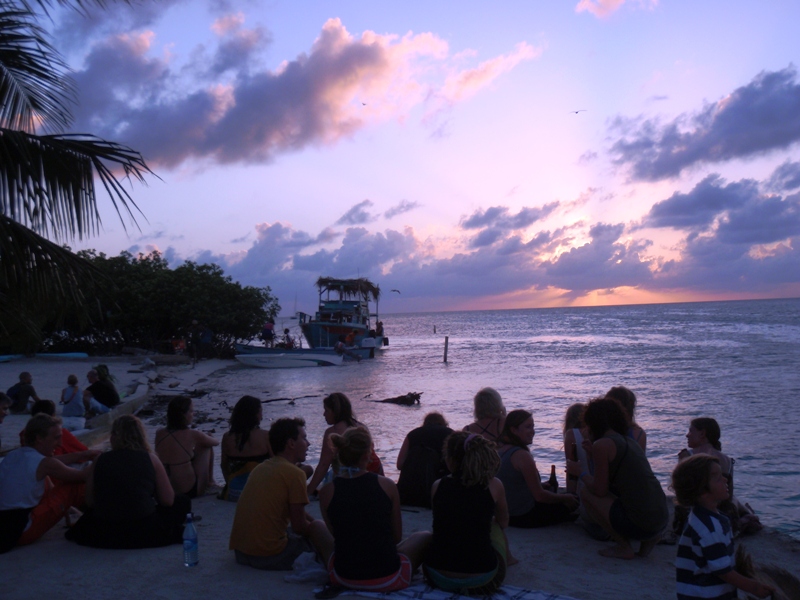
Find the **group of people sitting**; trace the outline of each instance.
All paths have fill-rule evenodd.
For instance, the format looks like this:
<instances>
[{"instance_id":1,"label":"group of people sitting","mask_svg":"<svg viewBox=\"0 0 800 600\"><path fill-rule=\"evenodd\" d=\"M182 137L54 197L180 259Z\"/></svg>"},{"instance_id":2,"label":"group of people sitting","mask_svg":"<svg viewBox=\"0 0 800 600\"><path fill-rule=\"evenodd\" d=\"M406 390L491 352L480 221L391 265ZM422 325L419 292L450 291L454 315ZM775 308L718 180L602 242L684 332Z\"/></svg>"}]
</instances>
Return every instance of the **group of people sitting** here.
<instances>
[{"instance_id":1,"label":"group of people sitting","mask_svg":"<svg viewBox=\"0 0 800 600\"><path fill-rule=\"evenodd\" d=\"M247 395L234 406L228 431L221 440L221 464L226 484L219 497L238 501L229 543L238 563L265 570L289 570L301 553L313 551L320 557L334 586L373 591L392 591L408 587L413 571L421 566L427 582L434 587L463 594L490 595L503 583L507 567L515 563L504 532L507 527L535 528L580 519L592 535L615 542L599 554L624 559L648 555L668 527L669 513L666 497L646 458L646 433L634 421L635 394L621 386L585 404L568 408L564 428L567 485L564 491L543 481L530 449L535 433L533 414L525 410L506 411L499 393L486 387L475 396L475 422L455 433L440 413L427 414L422 426L408 434L398 454L399 482L386 478L367 426L355 419L348 396L335 392L322 401L327 428L317 469L304 465L309 444L303 418L278 418L267 433L261 429L261 402ZM65 433L54 413L34 415L25 427L23 447L10 453L0 466L0 552L34 541L69 512L67 538L80 544L106 548L152 547L180 542L184 518L191 510L191 497L219 491L213 480L214 448L220 441L191 428L194 413L191 398L175 397L168 406L166 427L156 432L154 452L137 417L128 414L113 421L110 452L86 450L59 454ZM718 555L713 564L696 555L711 541L730 536L729 522L715 510L729 498L733 461L721 453L719 425L710 418L692 420L681 464L696 464L698 455L714 463L688 484L679 464L673 479L678 500L694 506L680 540L679 560L707 565L698 571L679 566L679 578L692 589L727 579L733 563ZM432 507L432 529L403 538L400 504ZM746 578L732 576L730 584L758 595L766 590ZM314 520L305 509L312 494L318 494L322 520ZM713 488L717 471L725 482L725 490ZM697 506L713 513L713 520Z\"/></svg>"}]
</instances>

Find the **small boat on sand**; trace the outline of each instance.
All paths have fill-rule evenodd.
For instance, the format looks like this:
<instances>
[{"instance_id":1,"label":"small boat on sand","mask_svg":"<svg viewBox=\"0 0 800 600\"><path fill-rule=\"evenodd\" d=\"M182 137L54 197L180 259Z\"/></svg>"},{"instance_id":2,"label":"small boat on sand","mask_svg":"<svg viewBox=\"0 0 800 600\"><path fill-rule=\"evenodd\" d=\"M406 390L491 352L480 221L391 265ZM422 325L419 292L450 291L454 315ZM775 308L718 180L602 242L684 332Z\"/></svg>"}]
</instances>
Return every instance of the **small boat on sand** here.
<instances>
[{"instance_id":1,"label":"small boat on sand","mask_svg":"<svg viewBox=\"0 0 800 600\"><path fill-rule=\"evenodd\" d=\"M271 369L284 368L294 368L341 365L344 361L344 357L333 351L308 349L264 349L270 352L265 352L234 355L237 361L248 366Z\"/></svg>"}]
</instances>

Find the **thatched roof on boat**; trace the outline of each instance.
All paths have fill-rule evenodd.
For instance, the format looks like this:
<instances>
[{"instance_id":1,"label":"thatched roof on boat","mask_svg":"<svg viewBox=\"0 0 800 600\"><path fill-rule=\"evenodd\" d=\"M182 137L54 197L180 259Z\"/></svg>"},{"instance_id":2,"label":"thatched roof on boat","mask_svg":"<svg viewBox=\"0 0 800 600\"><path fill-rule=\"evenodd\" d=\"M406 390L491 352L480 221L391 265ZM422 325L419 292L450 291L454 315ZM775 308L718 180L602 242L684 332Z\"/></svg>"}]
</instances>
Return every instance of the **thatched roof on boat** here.
<instances>
[{"instance_id":1,"label":"thatched roof on boat","mask_svg":"<svg viewBox=\"0 0 800 600\"><path fill-rule=\"evenodd\" d=\"M339 292L342 298L357 296L363 297L367 300L371 299L378 300L380 296L380 287L374 284L369 280L365 278L347 279L340 279L329 277L320 277L315 284L321 294L327 291L334 291Z\"/></svg>"}]
</instances>

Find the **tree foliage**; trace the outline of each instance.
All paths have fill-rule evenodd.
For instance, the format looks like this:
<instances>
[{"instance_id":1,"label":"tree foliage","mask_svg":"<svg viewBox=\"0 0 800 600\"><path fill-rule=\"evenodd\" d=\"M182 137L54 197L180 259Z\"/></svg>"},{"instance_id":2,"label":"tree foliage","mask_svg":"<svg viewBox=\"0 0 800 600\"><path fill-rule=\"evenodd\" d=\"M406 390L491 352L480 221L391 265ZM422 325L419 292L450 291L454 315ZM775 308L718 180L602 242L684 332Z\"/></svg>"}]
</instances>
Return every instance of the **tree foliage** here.
<instances>
[{"instance_id":1,"label":"tree foliage","mask_svg":"<svg viewBox=\"0 0 800 600\"><path fill-rule=\"evenodd\" d=\"M103 6L104 0L0 0L0 346L30 346L39 338L41 324L57 306L71 306L74 310L86 304L84 292L98 274L88 263L61 246L63 242L96 234L101 226L95 182L99 181L124 224L127 217L135 224L136 205L123 183L125 178L143 182L145 176L152 173L141 155L128 147L101 139L87 133L67 133L72 118L69 106L75 101L75 92L66 63L50 42L48 34L39 24L43 12L57 3L81 9L91 4Z\"/></svg>"},{"instance_id":2,"label":"tree foliage","mask_svg":"<svg viewBox=\"0 0 800 600\"><path fill-rule=\"evenodd\" d=\"M135 256L125 252L113 258L91 251L82 251L78 255L89 262L100 274L86 296L93 298L90 323L82 322L79 309L65 319L55 319L45 327L46 333L45 346L49 349L62 351L119 352L124 345L159 351L169 351L172 340L187 338L189 329L194 320L214 333L214 351L221 356L231 355L236 341L251 339L257 335L267 318L276 316L280 307L269 287L260 288L242 285L233 281L218 265L187 262L172 270L159 252Z\"/></svg>"}]
</instances>

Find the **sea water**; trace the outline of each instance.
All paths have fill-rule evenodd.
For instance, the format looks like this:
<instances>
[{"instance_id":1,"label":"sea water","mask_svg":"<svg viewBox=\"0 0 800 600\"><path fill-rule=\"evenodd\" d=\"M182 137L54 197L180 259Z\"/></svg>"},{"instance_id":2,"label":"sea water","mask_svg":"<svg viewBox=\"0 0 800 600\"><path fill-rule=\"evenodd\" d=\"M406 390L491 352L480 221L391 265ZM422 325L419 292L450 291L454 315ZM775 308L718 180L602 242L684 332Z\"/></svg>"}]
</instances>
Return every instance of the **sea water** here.
<instances>
[{"instance_id":1,"label":"sea water","mask_svg":"<svg viewBox=\"0 0 800 600\"><path fill-rule=\"evenodd\" d=\"M312 446L307 460L316 464L324 428L322 398L335 390L350 396L357 418L369 426L388 476L396 476L396 456L407 432L420 425L427 411L441 411L455 430L472 422L473 396L482 386L497 388L508 410L522 408L533 412L536 432L531 451L544 477L555 463L562 486L564 482L562 423L565 409L574 402L585 402L620 384L634 390L638 400L636 420L647 432L647 457L666 491L677 454L686 444L685 435L692 417L713 416L721 426L723 451L735 458L735 485L738 498L751 504L763 522L800 538L800 444L795 440L800 429L800 299L567 308L381 315L391 345L376 358L339 367L269 370L236 366L219 373L203 385L217 398L232 404L240 395L251 394L263 399L294 398L294 406L285 400L264 404L264 429L275 417L304 416ZM410 392L422 392L421 404L412 408L374 402ZM449 338L448 363L443 362L445 337Z\"/></svg>"}]
</instances>

